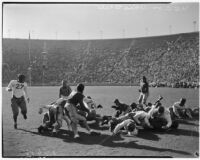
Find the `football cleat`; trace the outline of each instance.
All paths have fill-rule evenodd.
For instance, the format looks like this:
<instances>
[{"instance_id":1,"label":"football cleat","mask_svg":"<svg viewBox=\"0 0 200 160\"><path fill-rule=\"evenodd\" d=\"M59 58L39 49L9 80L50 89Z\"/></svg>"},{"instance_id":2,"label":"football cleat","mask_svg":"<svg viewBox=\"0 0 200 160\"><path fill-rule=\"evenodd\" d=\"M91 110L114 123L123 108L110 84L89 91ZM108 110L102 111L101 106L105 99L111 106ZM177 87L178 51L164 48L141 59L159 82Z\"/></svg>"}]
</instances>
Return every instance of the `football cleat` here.
<instances>
[{"instance_id":1,"label":"football cleat","mask_svg":"<svg viewBox=\"0 0 200 160\"><path fill-rule=\"evenodd\" d=\"M25 120L27 119L27 115L25 113L23 116Z\"/></svg>"},{"instance_id":2,"label":"football cleat","mask_svg":"<svg viewBox=\"0 0 200 160\"><path fill-rule=\"evenodd\" d=\"M42 134L44 132L44 128L45 127L41 126L39 127L38 128L38 133Z\"/></svg>"},{"instance_id":3,"label":"football cleat","mask_svg":"<svg viewBox=\"0 0 200 160\"><path fill-rule=\"evenodd\" d=\"M78 134L74 135L75 140L76 139L79 139L80 138L79 134Z\"/></svg>"},{"instance_id":4,"label":"football cleat","mask_svg":"<svg viewBox=\"0 0 200 160\"><path fill-rule=\"evenodd\" d=\"M14 129L17 129L17 123L14 124Z\"/></svg>"},{"instance_id":5,"label":"football cleat","mask_svg":"<svg viewBox=\"0 0 200 160\"><path fill-rule=\"evenodd\" d=\"M97 107L98 108L103 108L103 106L99 104Z\"/></svg>"}]
</instances>

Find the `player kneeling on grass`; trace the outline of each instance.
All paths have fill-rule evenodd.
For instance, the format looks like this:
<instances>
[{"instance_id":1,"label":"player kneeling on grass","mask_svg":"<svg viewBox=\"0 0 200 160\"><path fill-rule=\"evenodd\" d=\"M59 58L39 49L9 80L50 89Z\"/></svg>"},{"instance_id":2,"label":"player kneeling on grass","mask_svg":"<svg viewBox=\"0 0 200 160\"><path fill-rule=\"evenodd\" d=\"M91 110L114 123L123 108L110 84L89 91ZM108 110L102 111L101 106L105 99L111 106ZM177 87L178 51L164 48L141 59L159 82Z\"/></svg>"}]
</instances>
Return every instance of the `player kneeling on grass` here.
<instances>
[{"instance_id":1,"label":"player kneeling on grass","mask_svg":"<svg viewBox=\"0 0 200 160\"><path fill-rule=\"evenodd\" d=\"M193 118L192 115L192 109L191 109L187 107L185 107L186 100L185 98L181 98L180 101L174 103L172 107L170 109L175 117L180 119L183 118L188 118L192 119Z\"/></svg>"},{"instance_id":2,"label":"player kneeling on grass","mask_svg":"<svg viewBox=\"0 0 200 160\"><path fill-rule=\"evenodd\" d=\"M195 107L192 111L192 117L194 118L199 119L199 107Z\"/></svg>"},{"instance_id":3,"label":"player kneeling on grass","mask_svg":"<svg viewBox=\"0 0 200 160\"><path fill-rule=\"evenodd\" d=\"M95 135L99 134L99 133L92 131L88 125L85 117L77 113L77 105L79 105L83 108L85 108L84 103L83 105L83 100L84 96L83 93L84 89L84 85L82 84L78 84L76 90L77 91L74 91L69 95L67 103L66 102L65 107L69 114L69 116L72 122L71 124L73 132L74 132L74 138L78 138L80 137L78 133L77 124L78 126L79 121L82 121L87 130L91 135Z\"/></svg>"},{"instance_id":4,"label":"player kneeling on grass","mask_svg":"<svg viewBox=\"0 0 200 160\"><path fill-rule=\"evenodd\" d=\"M44 113L43 120L43 125L42 125L38 128L38 132L41 133L43 133L45 131L52 131L54 135L57 133L58 129L62 127L62 120L64 119L66 122L68 126L68 129L71 130L71 126L70 124L71 122L67 114L66 110L64 110L64 106L66 102L66 100L61 101L61 99L59 99L54 103L49 105L45 105L41 106L40 111L39 109L39 114L41 114L43 113L43 109L47 109L47 112Z\"/></svg>"}]
</instances>

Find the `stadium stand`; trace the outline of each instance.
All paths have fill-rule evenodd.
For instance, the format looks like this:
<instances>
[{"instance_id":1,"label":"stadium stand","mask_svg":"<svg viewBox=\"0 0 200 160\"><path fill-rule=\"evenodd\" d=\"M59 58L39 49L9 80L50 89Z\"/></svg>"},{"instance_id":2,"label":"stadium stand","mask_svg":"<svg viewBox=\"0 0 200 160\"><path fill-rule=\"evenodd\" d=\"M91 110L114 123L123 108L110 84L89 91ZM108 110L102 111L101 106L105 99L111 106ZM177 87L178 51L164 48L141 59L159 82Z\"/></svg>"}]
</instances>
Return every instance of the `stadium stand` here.
<instances>
[{"instance_id":1,"label":"stadium stand","mask_svg":"<svg viewBox=\"0 0 200 160\"><path fill-rule=\"evenodd\" d=\"M31 56L31 62L29 61L28 48L29 39L3 39L2 44L2 48L3 52L2 57L2 78L3 84L7 84L9 80L15 78L16 74L20 72L25 74L28 78L29 73L28 69L31 65L32 85L42 85L43 82L46 85L58 85L62 79L66 79L72 84L82 82L92 85L138 85L141 76L146 75L152 87L175 87L192 88L199 87L199 32L194 32L190 33L186 33L173 35L150 37L137 38L119 39L95 40L31 40L31 46L30 50ZM44 62L42 56L44 42L46 43L47 49L47 65L43 66Z\"/></svg>"}]
</instances>

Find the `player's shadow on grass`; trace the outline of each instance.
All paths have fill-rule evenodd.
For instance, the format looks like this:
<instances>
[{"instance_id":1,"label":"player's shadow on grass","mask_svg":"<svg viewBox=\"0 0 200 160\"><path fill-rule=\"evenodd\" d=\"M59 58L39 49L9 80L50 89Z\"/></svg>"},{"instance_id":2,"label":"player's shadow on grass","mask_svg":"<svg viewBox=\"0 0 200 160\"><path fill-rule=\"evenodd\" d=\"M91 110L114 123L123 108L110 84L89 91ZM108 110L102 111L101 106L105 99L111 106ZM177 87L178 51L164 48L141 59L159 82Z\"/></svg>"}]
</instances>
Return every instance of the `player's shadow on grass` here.
<instances>
[{"instance_id":1,"label":"player's shadow on grass","mask_svg":"<svg viewBox=\"0 0 200 160\"><path fill-rule=\"evenodd\" d=\"M157 136L159 135L157 135L150 130L146 131L148 130L139 130L139 135L138 133L137 137L148 140L154 141L158 141L161 139ZM125 137L132 137L126 134L122 134L124 138Z\"/></svg>"},{"instance_id":2,"label":"player's shadow on grass","mask_svg":"<svg viewBox=\"0 0 200 160\"><path fill-rule=\"evenodd\" d=\"M190 155L190 153L184 151L171 149L165 148L163 148L159 147L159 148L151 146L145 145L141 145L136 143L136 141L131 141L127 143L126 141L126 143L122 142L118 142L116 143L112 141L108 141L103 144L104 146L113 147L117 147L130 148L143 150L147 150L155 152L155 151L160 152L171 152L179 154L188 155Z\"/></svg>"},{"instance_id":3,"label":"player's shadow on grass","mask_svg":"<svg viewBox=\"0 0 200 160\"><path fill-rule=\"evenodd\" d=\"M80 131L79 130L80 139L75 139L71 137L65 137L64 142L72 143L74 142L83 144L92 145L100 144L102 141L103 140L112 137L109 135L100 133L102 134L99 136L93 136L88 133ZM124 139L123 137L117 136L113 138L115 139L113 140L118 141L123 141ZM66 132L66 130L62 130L62 128L59 132L59 134L64 134L62 133Z\"/></svg>"},{"instance_id":4,"label":"player's shadow on grass","mask_svg":"<svg viewBox=\"0 0 200 160\"><path fill-rule=\"evenodd\" d=\"M148 131L148 132L144 130L140 130L138 136L136 137L142 138L148 140L158 141L161 139L157 136L159 135L157 135L151 131Z\"/></svg>"},{"instance_id":5,"label":"player's shadow on grass","mask_svg":"<svg viewBox=\"0 0 200 160\"><path fill-rule=\"evenodd\" d=\"M191 121L185 120L179 120L179 123L182 124L190 125L199 126L199 124L197 123L193 123L191 122L196 120L189 120Z\"/></svg>"},{"instance_id":6,"label":"player's shadow on grass","mask_svg":"<svg viewBox=\"0 0 200 160\"><path fill-rule=\"evenodd\" d=\"M190 153L183 151L171 149L163 148L158 147L160 148L150 146L142 145L137 144L138 140L134 140L134 136L133 138L132 136L133 140L127 143L128 142L124 142L124 138L121 136L115 136L111 137L110 135L102 134L100 135L102 136L91 136L84 132L79 132L81 138L80 140L76 140L69 138L70 137L64 139L64 142L70 143L74 143L74 142L82 144L91 145L99 145L114 148L121 147L125 148L140 149L153 151L164 152L169 151L167 152L172 152L180 154L189 155L190 155ZM147 132L146 134L148 134Z\"/></svg>"},{"instance_id":7,"label":"player's shadow on grass","mask_svg":"<svg viewBox=\"0 0 200 160\"><path fill-rule=\"evenodd\" d=\"M66 142L72 143L74 142L78 142L82 143L82 142L86 144L98 144L98 142L102 141L100 140L107 138L105 137L109 137L109 135L102 134L99 136L93 136L88 133L79 131L79 136L80 134L81 139L77 139L79 140L73 138L73 134L72 131L65 130L63 129L59 129L59 131L56 136L54 136L50 133L52 132L46 132L42 134L41 134L36 131L29 130L20 128L16 129L19 130L30 133L36 135L49 137L53 138L57 138L62 139ZM124 140L123 138L119 137L115 137L114 139L115 141Z\"/></svg>"},{"instance_id":8,"label":"player's shadow on grass","mask_svg":"<svg viewBox=\"0 0 200 160\"><path fill-rule=\"evenodd\" d=\"M199 137L199 132L197 131L195 131L198 130L198 126L197 128L196 126L196 130L191 130L181 129L177 128L179 129L177 129L166 131L155 131L156 133L161 134L166 134L177 135L192 136Z\"/></svg>"},{"instance_id":9,"label":"player's shadow on grass","mask_svg":"<svg viewBox=\"0 0 200 160\"><path fill-rule=\"evenodd\" d=\"M36 131L29 130L21 128L16 129L19 130L30 133L36 135L48 137L55 138L65 139L67 137L71 137L72 138L73 137L73 133L69 131L65 130L60 130L57 135L58 136L53 136L51 132L45 132L42 134L41 134Z\"/></svg>"},{"instance_id":10,"label":"player's shadow on grass","mask_svg":"<svg viewBox=\"0 0 200 160\"><path fill-rule=\"evenodd\" d=\"M76 143L90 145L98 145L115 148L118 147L128 148L139 149L148 150L152 151L165 152L167 151L177 153L179 154L190 155L190 153L183 151L170 149L164 148L159 148L151 146L142 145L136 144L137 140L135 140L128 142L129 143L122 141L124 140L121 136L117 136L111 137L110 135L102 134L99 136L92 136L87 133L83 132L79 132L81 139L74 139L71 131L69 131L61 129L57 135L56 137L52 137L52 136L50 133L40 134L38 132L20 128L17 130L19 130L30 133L35 135L46 136L53 138L56 138L63 139L64 142L71 143Z\"/></svg>"}]
</instances>

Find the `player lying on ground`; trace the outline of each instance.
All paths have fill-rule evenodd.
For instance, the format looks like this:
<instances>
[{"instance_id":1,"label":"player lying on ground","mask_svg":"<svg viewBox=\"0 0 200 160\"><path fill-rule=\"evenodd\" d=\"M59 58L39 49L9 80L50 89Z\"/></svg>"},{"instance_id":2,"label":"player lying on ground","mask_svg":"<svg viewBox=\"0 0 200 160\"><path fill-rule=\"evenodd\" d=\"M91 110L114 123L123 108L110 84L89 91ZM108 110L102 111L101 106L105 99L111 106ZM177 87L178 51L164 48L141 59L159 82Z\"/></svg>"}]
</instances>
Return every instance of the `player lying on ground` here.
<instances>
[{"instance_id":1,"label":"player lying on ground","mask_svg":"<svg viewBox=\"0 0 200 160\"><path fill-rule=\"evenodd\" d=\"M178 123L175 118L172 117L169 110L163 107L160 101L162 98L161 96L154 104L148 112L144 111L135 111L135 110L123 116L116 118L112 118L112 120L110 122L110 128L112 132L116 126L117 125L128 119L134 120L135 123L140 126L145 129L145 128L162 129L176 128L178 127Z\"/></svg>"},{"instance_id":2,"label":"player lying on ground","mask_svg":"<svg viewBox=\"0 0 200 160\"><path fill-rule=\"evenodd\" d=\"M69 130L71 130L71 124L70 126L71 121L69 117L64 109L64 106L66 102L67 101L61 98L52 104L48 105L42 105L39 109L39 114L42 114L44 109L47 110L43 115L43 125L42 125L38 128L38 132L41 133L43 133L45 131L52 131L54 135L62 126L62 120L64 119L66 122Z\"/></svg>"},{"instance_id":3,"label":"player lying on ground","mask_svg":"<svg viewBox=\"0 0 200 160\"><path fill-rule=\"evenodd\" d=\"M117 118L112 118L112 120L110 122L110 128L111 132L113 131L116 126L120 123L123 123L121 122L128 120L126 119L130 119L133 120L136 124L141 126L143 128L152 128L154 127L150 124L149 119L152 118L152 114L153 114L154 107L156 108L160 105L162 104L160 103L159 103L162 98L163 97L159 97L159 99L154 103L156 104L152 106L151 110L150 110L147 112L143 110L136 110L134 109L130 112Z\"/></svg>"},{"instance_id":4,"label":"player lying on ground","mask_svg":"<svg viewBox=\"0 0 200 160\"><path fill-rule=\"evenodd\" d=\"M122 130L127 133L127 134L131 136L135 136L138 135L138 128L134 120L130 119L127 119L121 122L122 123L117 124L113 131L113 135L117 135L115 134L122 132Z\"/></svg>"},{"instance_id":5,"label":"player lying on ground","mask_svg":"<svg viewBox=\"0 0 200 160\"><path fill-rule=\"evenodd\" d=\"M161 106L161 100L164 98L162 96L158 96L160 97L153 103L155 104L153 104L150 102L149 102L146 104L136 104L136 107L132 110L135 111L142 111L140 110L147 112L150 110L151 110L151 109L153 105L156 106L156 109L160 104ZM132 106L134 103L133 101Z\"/></svg>"},{"instance_id":6,"label":"player lying on ground","mask_svg":"<svg viewBox=\"0 0 200 160\"><path fill-rule=\"evenodd\" d=\"M87 119L85 120L90 121L95 120L98 125L99 125L99 122L103 120L102 119L101 115L97 114L96 111L99 108L103 108L102 105L98 104L100 105L97 106L93 99L89 96L85 97L84 97L83 101L84 107L82 107L79 105L77 106L78 112L78 113L82 115Z\"/></svg>"},{"instance_id":7,"label":"player lying on ground","mask_svg":"<svg viewBox=\"0 0 200 160\"><path fill-rule=\"evenodd\" d=\"M152 125L154 129L162 129L166 130L171 129L177 129L179 124L175 117L171 114L169 108L166 108L162 106L157 107L159 108L153 107L149 112L152 118L149 119L150 124Z\"/></svg>"},{"instance_id":8,"label":"player lying on ground","mask_svg":"<svg viewBox=\"0 0 200 160\"><path fill-rule=\"evenodd\" d=\"M164 98L161 96L159 96L158 100L152 105L151 103L147 103L149 104L145 107L146 108L142 107L142 110L133 110L131 114L130 112L129 116L133 118L136 123L136 124L141 126L145 128L155 128L150 124L149 120L154 118L153 112L154 114L155 110L155 109L163 105L159 102Z\"/></svg>"},{"instance_id":9,"label":"player lying on ground","mask_svg":"<svg viewBox=\"0 0 200 160\"><path fill-rule=\"evenodd\" d=\"M117 118L112 118L112 120L110 122L110 127L111 133L114 129L115 131L116 126L121 123L123 124L123 122L129 119L133 121L134 121L134 123L138 126L140 126L140 129L147 128L153 128L153 127L150 123L149 121L150 117L150 113L143 111L135 111L133 112L128 113L125 115L121 116Z\"/></svg>"},{"instance_id":10,"label":"player lying on ground","mask_svg":"<svg viewBox=\"0 0 200 160\"><path fill-rule=\"evenodd\" d=\"M119 102L119 101L117 98L114 103L118 104L115 106L110 106L116 110L116 114L115 112L114 117L117 118L123 116L121 117L125 116L126 118L128 114L127 113L139 111L144 111L148 112L151 109L152 105L151 103L148 103L148 104L145 109L145 111L143 105L141 107L141 104L137 104L134 102L130 105L128 105L124 103ZM108 117L104 117L108 119L104 120L104 123L102 124L108 124L108 122L114 118L110 117L106 116ZM153 104L155 105L157 105L158 101L159 103L160 101L163 97L160 96L158 100Z\"/></svg>"},{"instance_id":11,"label":"player lying on ground","mask_svg":"<svg viewBox=\"0 0 200 160\"><path fill-rule=\"evenodd\" d=\"M150 107L145 109L147 110L145 111L149 110L148 112L150 116L149 123L150 121L151 127L152 125L154 129L162 129L166 130L170 128L172 129L173 127L174 129L178 128L179 123L178 122L176 119L177 118L173 116L169 109L170 108L167 108L163 107L160 101L164 98L160 96L159 99Z\"/></svg>"},{"instance_id":12,"label":"player lying on ground","mask_svg":"<svg viewBox=\"0 0 200 160\"><path fill-rule=\"evenodd\" d=\"M122 115L126 115L124 114L134 111L144 111L148 112L151 108L152 107L152 103L148 103L147 105L145 104L137 104L134 102L130 105L124 104L126 103L122 103L117 99L114 101L115 105L116 106L110 106L116 110L116 112L114 116L114 117L118 117ZM156 104L161 102L160 101L164 98L161 96L159 96L158 100L154 103L154 105L158 105Z\"/></svg>"}]
</instances>

